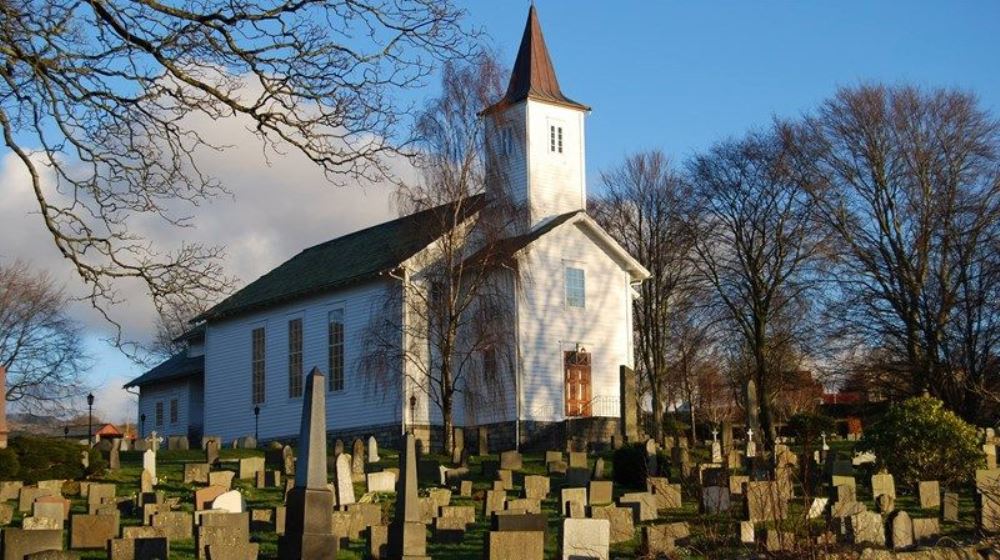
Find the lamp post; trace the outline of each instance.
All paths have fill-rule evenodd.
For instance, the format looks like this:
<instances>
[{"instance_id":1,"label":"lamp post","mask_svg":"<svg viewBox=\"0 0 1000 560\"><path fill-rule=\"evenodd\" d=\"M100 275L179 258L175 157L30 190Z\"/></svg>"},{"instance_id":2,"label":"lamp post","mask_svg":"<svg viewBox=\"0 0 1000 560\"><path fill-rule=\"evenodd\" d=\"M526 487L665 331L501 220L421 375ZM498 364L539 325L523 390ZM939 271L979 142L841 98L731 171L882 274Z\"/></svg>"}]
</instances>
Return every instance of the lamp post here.
<instances>
[{"instance_id":1,"label":"lamp post","mask_svg":"<svg viewBox=\"0 0 1000 560\"><path fill-rule=\"evenodd\" d=\"M95 396L90 392L87 397L88 409L88 445L92 444L92 409Z\"/></svg>"},{"instance_id":2,"label":"lamp post","mask_svg":"<svg viewBox=\"0 0 1000 560\"><path fill-rule=\"evenodd\" d=\"M144 430L144 426L146 418L146 417L145 413L144 413L140 415L140 431L139 438L141 439L145 437Z\"/></svg>"},{"instance_id":3,"label":"lamp post","mask_svg":"<svg viewBox=\"0 0 1000 560\"><path fill-rule=\"evenodd\" d=\"M260 409L259 405L254 407L255 423L255 440L259 442L259 419Z\"/></svg>"}]
</instances>

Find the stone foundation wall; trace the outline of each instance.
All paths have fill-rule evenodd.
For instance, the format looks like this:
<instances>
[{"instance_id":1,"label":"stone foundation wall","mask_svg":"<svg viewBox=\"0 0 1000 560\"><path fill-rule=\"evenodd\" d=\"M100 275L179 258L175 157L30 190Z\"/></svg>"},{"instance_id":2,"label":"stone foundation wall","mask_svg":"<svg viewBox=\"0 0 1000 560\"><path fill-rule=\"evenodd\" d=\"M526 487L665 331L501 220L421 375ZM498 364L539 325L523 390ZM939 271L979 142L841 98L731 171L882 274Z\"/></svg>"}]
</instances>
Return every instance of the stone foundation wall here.
<instances>
[{"instance_id":1,"label":"stone foundation wall","mask_svg":"<svg viewBox=\"0 0 1000 560\"><path fill-rule=\"evenodd\" d=\"M611 417L587 417L554 422L522 421L520 435L521 448L528 451L565 450L570 440L586 441L592 448L600 449L610 445L612 436L618 433L620 419ZM398 449L401 442L401 426L397 423L327 431L328 441L331 448L335 440L342 439L346 449L350 449L354 439L361 438L367 445L367 437L375 436L379 447ZM517 426L514 421L483 425L488 429L489 452L494 454L515 448ZM412 426L418 445L435 453L443 453L443 426L423 424ZM476 454L479 448L478 439L479 427L464 427L464 443L470 454ZM260 441L258 446L262 448L269 442L275 440L285 443L295 443L297 435Z\"/></svg>"}]
</instances>

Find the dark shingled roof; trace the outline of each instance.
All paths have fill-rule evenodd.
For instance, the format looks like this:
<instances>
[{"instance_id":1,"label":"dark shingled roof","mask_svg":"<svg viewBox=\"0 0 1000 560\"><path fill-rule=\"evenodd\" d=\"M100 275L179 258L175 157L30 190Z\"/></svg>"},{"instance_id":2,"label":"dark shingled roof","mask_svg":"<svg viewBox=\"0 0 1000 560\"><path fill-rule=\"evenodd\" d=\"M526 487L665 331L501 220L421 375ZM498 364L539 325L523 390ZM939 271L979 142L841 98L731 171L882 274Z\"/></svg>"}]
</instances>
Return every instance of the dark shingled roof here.
<instances>
[{"instance_id":1,"label":"dark shingled roof","mask_svg":"<svg viewBox=\"0 0 1000 560\"><path fill-rule=\"evenodd\" d=\"M535 7L532 5L529 10L529 14L512 72L507 91L502 99L482 112L490 113L526 99L531 99L552 103L582 110L590 110L587 106L567 98L561 91L556 75L542 32Z\"/></svg>"},{"instance_id":2,"label":"dark shingled roof","mask_svg":"<svg viewBox=\"0 0 1000 560\"><path fill-rule=\"evenodd\" d=\"M204 356L188 357L187 352L182 351L138 377L125 384L122 388L141 387L149 384L164 382L202 374L204 370Z\"/></svg>"},{"instance_id":3,"label":"dark shingled roof","mask_svg":"<svg viewBox=\"0 0 1000 560\"><path fill-rule=\"evenodd\" d=\"M205 312L192 321L213 320L234 315L265 306L341 288L389 272L443 234L448 225L454 223L453 213L460 212L459 220L463 220L479 211L485 203L485 195L479 194L456 202L446 204L352 233L306 249Z\"/></svg>"}]
</instances>

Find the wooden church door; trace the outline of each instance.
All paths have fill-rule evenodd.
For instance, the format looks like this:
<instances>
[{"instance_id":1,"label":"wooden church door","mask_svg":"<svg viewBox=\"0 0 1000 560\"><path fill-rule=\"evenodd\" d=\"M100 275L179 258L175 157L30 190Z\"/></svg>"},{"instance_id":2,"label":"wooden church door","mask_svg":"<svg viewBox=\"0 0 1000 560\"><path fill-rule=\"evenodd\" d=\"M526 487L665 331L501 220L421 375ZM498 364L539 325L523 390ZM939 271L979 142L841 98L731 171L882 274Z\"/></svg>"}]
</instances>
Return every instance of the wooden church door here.
<instances>
[{"instance_id":1,"label":"wooden church door","mask_svg":"<svg viewBox=\"0 0 1000 560\"><path fill-rule=\"evenodd\" d=\"M567 417L591 416L591 395L591 355L584 351L571 351L564 353L566 414Z\"/></svg>"}]
</instances>

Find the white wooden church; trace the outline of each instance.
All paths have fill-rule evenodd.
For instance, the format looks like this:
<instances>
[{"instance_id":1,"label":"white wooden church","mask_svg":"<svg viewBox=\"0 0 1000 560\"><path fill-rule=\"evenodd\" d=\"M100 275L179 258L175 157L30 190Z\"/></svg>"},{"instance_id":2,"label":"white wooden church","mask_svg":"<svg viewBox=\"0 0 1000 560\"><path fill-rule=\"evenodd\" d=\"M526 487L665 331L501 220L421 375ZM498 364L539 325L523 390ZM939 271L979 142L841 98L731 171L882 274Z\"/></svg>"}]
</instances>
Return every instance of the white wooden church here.
<instances>
[{"instance_id":1,"label":"white wooden church","mask_svg":"<svg viewBox=\"0 0 1000 560\"><path fill-rule=\"evenodd\" d=\"M258 432L261 440L294 438L298 434L305 374L315 366L327 374L327 424L331 437L376 436L393 438L412 427L419 437L430 437L441 424L440 414L419 384L400 374L397 387L379 386L366 379L359 365L372 315L389 294L402 290L406 278L418 277L436 232L428 217L433 210L406 216L309 247L204 313L186 336L189 348L125 385L139 388L139 425L144 434L221 436L226 441ZM514 199L526 209L527 229L512 238L513 258L525 273L516 289L513 336L516 358L502 371L507 389L492 407L456 405L453 416L457 427L489 427L491 446L512 447L515 436L523 443L545 434L565 437L582 429L588 438L608 440L620 416L620 370L633 364L632 306L637 286L650 275L588 215L585 170L585 118L591 109L566 97L560 89L535 10L532 5L505 96L483 114L502 112L502 127L488 127L489 133L503 138L502 167ZM488 193L471 213L479 212L490 200Z\"/></svg>"}]
</instances>

